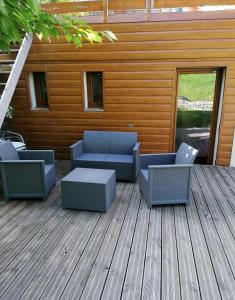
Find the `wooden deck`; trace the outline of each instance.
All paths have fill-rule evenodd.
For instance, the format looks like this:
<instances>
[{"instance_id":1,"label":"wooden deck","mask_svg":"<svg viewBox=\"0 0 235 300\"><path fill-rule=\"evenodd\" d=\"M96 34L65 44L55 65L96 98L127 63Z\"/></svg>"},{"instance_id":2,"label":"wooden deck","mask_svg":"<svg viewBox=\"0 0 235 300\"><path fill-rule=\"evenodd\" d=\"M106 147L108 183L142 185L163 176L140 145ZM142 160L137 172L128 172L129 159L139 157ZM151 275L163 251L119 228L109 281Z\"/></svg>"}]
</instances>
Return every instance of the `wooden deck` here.
<instances>
[{"instance_id":1,"label":"wooden deck","mask_svg":"<svg viewBox=\"0 0 235 300\"><path fill-rule=\"evenodd\" d=\"M0 299L70 299L135 299L187 299L235 299L235 169L196 166L193 179L193 200L191 206L161 206L149 210L139 191L138 185L119 183L117 189L117 197L109 211L105 214L61 209L59 180L68 170L68 162L58 162L58 182L47 201L13 201L7 204L1 199L0 204Z\"/></svg>"}]
</instances>

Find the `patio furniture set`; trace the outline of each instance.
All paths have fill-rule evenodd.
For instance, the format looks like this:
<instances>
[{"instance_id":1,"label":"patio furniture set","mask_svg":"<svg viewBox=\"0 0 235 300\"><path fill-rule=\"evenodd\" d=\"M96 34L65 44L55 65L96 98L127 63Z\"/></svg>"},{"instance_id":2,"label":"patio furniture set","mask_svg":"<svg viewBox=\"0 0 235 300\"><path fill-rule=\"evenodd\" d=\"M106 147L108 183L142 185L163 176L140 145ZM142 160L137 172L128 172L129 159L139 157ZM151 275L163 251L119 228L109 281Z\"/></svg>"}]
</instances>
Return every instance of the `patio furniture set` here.
<instances>
[{"instance_id":1,"label":"patio furniture set","mask_svg":"<svg viewBox=\"0 0 235 300\"><path fill-rule=\"evenodd\" d=\"M163 204L186 203L190 201L191 180L193 164L198 151L186 144L182 144L177 153L167 154L150 154L140 155L140 145L137 141L137 133L130 132L85 131L83 140L76 143L70 147L71 153L71 172L61 180L61 191L62 207L67 208L98 211L105 212L110 206L116 195L116 180L121 180L135 182L139 173L139 187L147 202L149 209L153 205ZM17 151L10 141L5 141L0 146L0 157L1 177L4 197L7 201L13 198L43 198L45 201L49 192L56 182L55 172L54 153L52 150L25 150Z\"/></svg>"}]
</instances>

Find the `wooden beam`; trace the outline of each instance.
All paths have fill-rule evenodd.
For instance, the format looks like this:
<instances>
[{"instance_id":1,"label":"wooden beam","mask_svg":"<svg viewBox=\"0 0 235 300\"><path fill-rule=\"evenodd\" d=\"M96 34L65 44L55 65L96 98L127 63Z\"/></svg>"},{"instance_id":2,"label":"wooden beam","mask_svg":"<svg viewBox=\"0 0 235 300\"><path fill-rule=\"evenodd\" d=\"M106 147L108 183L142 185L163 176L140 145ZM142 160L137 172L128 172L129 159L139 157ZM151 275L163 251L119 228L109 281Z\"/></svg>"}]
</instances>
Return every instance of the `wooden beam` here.
<instances>
[{"instance_id":1,"label":"wooden beam","mask_svg":"<svg viewBox=\"0 0 235 300\"><path fill-rule=\"evenodd\" d=\"M103 9L104 19L104 23L108 23L109 8L108 6L109 2L108 0L103 0Z\"/></svg>"}]
</instances>

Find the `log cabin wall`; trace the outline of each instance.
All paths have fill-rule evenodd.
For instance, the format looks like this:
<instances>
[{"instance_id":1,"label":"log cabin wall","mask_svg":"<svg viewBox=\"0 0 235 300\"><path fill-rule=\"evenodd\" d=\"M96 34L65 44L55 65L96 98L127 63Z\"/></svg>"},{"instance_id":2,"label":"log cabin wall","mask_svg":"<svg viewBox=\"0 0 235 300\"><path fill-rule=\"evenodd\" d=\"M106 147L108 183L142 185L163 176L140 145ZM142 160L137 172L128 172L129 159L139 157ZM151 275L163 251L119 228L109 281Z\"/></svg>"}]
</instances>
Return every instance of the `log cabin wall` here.
<instances>
[{"instance_id":1,"label":"log cabin wall","mask_svg":"<svg viewBox=\"0 0 235 300\"><path fill-rule=\"evenodd\" d=\"M102 130L137 131L142 153L161 152L173 151L174 145L175 116L176 108L176 69L184 67L226 67L226 79L217 157L217 165L227 165L230 161L233 133L235 126L235 13L222 12L211 18L202 14L197 14L197 18L191 18L189 13L185 20L177 17L173 20L168 20L164 17L159 21L124 23L94 24L95 29L109 29L117 35L118 42L92 45L84 44L83 48L77 48L71 44L67 44L62 36L60 40L53 40L51 44L35 40L33 44L13 99L14 117L11 123L12 129L21 133L26 139L28 147L38 149L55 149L57 158L64 159L69 158L69 147L72 143L81 138L84 130ZM82 77L83 71L102 71L104 79L104 112L84 112ZM49 111L31 110L27 80L27 72L46 70L49 99Z\"/></svg>"}]
</instances>

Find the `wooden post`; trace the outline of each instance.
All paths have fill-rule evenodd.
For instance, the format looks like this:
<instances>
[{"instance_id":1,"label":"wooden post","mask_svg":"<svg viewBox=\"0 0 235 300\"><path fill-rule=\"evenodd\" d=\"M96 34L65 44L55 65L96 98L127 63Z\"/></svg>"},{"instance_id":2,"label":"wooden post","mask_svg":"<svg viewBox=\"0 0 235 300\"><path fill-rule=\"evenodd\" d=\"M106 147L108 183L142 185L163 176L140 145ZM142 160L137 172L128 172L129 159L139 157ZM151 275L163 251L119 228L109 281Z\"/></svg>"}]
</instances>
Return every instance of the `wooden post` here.
<instances>
[{"instance_id":1,"label":"wooden post","mask_svg":"<svg viewBox=\"0 0 235 300\"><path fill-rule=\"evenodd\" d=\"M146 0L146 4L147 16L147 21L150 21L151 20L152 6L152 0Z\"/></svg>"},{"instance_id":2,"label":"wooden post","mask_svg":"<svg viewBox=\"0 0 235 300\"><path fill-rule=\"evenodd\" d=\"M103 12L104 16L103 17L103 21L104 23L108 23L108 17L109 13L108 12L108 0L103 0Z\"/></svg>"}]
</instances>

